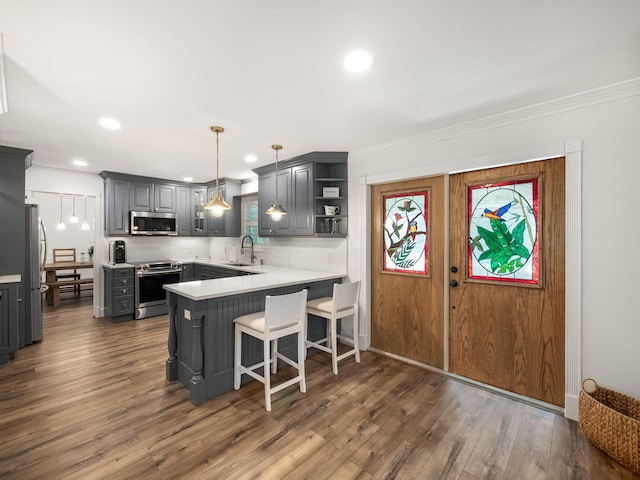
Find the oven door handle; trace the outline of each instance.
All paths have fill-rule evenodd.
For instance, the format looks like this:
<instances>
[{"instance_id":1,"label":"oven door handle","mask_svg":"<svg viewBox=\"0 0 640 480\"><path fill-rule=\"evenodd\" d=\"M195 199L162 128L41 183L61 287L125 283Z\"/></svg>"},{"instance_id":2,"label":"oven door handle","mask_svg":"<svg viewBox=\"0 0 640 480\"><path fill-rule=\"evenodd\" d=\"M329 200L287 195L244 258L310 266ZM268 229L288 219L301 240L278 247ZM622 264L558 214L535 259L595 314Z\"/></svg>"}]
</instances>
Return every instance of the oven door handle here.
<instances>
[{"instance_id":1,"label":"oven door handle","mask_svg":"<svg viewBox=\"0 0 640 480\"><path fill-rule=\"evenodd\" d=\"M181 269L177 269L175 270L153 271L139 271L141 272L136 271L136 276L140 277L149 276L153 276L170 274L175 273L181 273L182 271Z\"/></svg>"}]
</instances>

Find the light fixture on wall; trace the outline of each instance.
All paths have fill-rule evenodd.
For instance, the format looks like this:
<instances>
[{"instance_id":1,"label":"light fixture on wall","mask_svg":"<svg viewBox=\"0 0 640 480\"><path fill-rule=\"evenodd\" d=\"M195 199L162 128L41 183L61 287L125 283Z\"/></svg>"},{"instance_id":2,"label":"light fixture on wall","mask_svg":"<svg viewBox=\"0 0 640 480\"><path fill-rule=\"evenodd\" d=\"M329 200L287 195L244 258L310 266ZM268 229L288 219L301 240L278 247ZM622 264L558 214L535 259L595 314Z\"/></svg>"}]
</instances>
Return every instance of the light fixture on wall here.
<instances>
[{"instance_id":1,"label":"light fixture on wall","mask_svg":"<svg viewBox=\"0 0 640 480\"><path fill-rule=\"evenodd\" d=\"M63 205L63 196L61 193L60 198L60 221L56 226L56 230L61 231L62 231L66 230L66 226L62 219L63 217L62 207Z\"/></svg>"},{"instance_id":2,"label":"light fixture on wall","mask_svg":"<svg viewBox=\"0 0 640 480\"><path fill-rule=\"evenodd\" d=\"M79 219L76 215L75 210L75 195L73 195L73 211L72 215L69 219L69 221L71 224L75 224L79 223Z\"/></svg>"},{"instance_id":3,"label":"light fixture on wall","mask_svg":"<svg viewBox=\"0 0 640 480\"><path fill-rule=\"evenodd\" d=\"M90 230L90 226L87 221L87 198L85 195L84 200L84 221L81 226L81 230L86 231Z\"/></svg>"},{"instance_id":4,"label":"light fixture on wall","mask_svg":"<svg viewBox=\"0 0 640 480\"><path fill-rule=\"evenodd\" d=\"M275 182L275 201L272 205L265 213L268 215L270 215L273 221L280 221L283 215L289 214L288 213L279 202L278 197L278 151L282 149L282 145L272 145L272 149L276 151L276 159Z\"/></svg>"},{"instance_id":5,"label":"light fixture on wall","mask_svg":"<svg viewBox=\"0 0 640 480\"><path fill-rule=\"evenodd\" d=\"M214 217L219 217L223 215L224 211L231 209L230 205L226 203L220 194L219 185L219 134L224 132L224 128L219 126L211 126L210 128L212 132L216 133L216 188L214 196L211 199L203 208L210 210Z\"/></svg>"}]
</instances>

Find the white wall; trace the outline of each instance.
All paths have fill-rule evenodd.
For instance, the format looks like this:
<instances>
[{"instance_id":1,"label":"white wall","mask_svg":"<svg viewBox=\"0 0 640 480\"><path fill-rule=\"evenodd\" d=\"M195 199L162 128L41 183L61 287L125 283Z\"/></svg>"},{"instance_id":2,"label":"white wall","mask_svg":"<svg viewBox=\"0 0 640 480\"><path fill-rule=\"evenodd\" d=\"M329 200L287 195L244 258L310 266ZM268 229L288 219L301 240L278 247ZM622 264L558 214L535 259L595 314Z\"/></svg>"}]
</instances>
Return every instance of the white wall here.
<instances>
[{"instance_id":1,"label":"white wall","mask_svg":"<svg viewBox=\"0 0 640 480\"><path fill-rule=\"evenodd\" d=\"M25 186L26 194L25 203L34 203L40 205L39 212L47 229L49 258L53 247L76 247L77 253L86 252L90 244L94 244L94 272L83 271L83 276L94 276L94 301L93 314L97 317L103 304L102 273L100 261L105 251L102 231L103 207L102 199L103 193L103 180L99 175L41 167L35 165L26 170ZM60 219L60 197L55 195L47 194L40 192L56 192L76 195L76 216L80 217L80 223L76 225L69 224L68 220L72 213L73 205L71 196L63 196L63 220L68 228L63 232L57 232L56 225ZM88 234L79 229L84 217L84 195L92 197L87 199L87 219L92 227L96 226Z\"/></svg>"},{"instance_id":2,"label":"white wall","mask_svg":"<svg viewBox=\"0 0 640 480\"><path fill-rule=\"evenodd\" d=\"M582 171L582 323L581 364L582 378L592 377L600 384L640 398L640 347L640 316L637 305L637 276L640 269L636 246L640 237L640 228L635 216L637 183L640 175L640 78L625 85L618 85L555 102L465 125L351 153L349 157L349 211L361 213L351 222L348 242L349 278L368 281L369 250L360 246L367 245L367 238L355 221L361 221L368 212L368 189L364 186L372 177L400 179L419 176L421 172L437 170L442 173L473 168L479 158L508 156L512 152L543 149L547 146L573 140L583 140ZM363 321L370 322L368 292L363 292Z\"/></svg>"}]
</instances>

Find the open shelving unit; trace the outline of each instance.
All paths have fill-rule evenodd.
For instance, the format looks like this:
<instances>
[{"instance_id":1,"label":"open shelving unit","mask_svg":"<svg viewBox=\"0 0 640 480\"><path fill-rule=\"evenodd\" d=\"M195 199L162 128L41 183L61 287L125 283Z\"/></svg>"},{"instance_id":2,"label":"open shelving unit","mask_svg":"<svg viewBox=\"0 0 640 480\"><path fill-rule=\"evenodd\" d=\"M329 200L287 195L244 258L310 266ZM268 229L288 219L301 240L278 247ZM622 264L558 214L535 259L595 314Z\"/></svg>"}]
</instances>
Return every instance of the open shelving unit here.
<instances>
[{"instance_id":1,"label":"open shelving unit","mask_svg":"<svg viewBox=\"0 0 640 480\"><path fill-rule=\"evenodd\" d=\"M321 237L344 238L348 233L348 181L346 160L342 159L317 161L315 165L314 198L315 232L316 236ZM340 211L335 215L326 215L325 206L338 207ZM337 189L337 196L324 196L328 189Z\"/></svg>"}]
</instances>

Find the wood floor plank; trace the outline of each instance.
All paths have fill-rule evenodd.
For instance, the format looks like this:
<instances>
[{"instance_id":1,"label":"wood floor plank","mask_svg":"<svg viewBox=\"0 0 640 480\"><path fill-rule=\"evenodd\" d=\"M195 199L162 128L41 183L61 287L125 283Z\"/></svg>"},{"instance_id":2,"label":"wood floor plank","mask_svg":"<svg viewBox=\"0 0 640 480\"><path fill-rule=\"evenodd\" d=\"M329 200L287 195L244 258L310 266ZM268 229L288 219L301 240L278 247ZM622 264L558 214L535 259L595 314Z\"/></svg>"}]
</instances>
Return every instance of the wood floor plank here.
<instances>
[{"instance_id":1,"label":"wood floor plank","mask_svg":"<svg viewBox=\"0 0 640 480\"><path fill-rule=\"evenodd\" d=\"M0 368L0 476L3 480L112 479L223 479L256 478L280 480L317 479L453 479L457 480L530 478L565 479L639 479L589 444L575 423L550 413L372 352L363 352L360 365L351 358L340 363L339 375L333 375L327 355L310 353L306 361L307 391L304 395L294 386L273 395L273 412L265 412L262 383L251 382L197 406L190 404L188 390L178 383L165 381L165 367L168 318L164 316L137 321L116 323L92 318L90 299L64 300L62 307L54 310L46 307L44 341L20 350L11 363ZM289 366L278 371L276 379L291 375Z\"/></svg>"}]
</instances>

